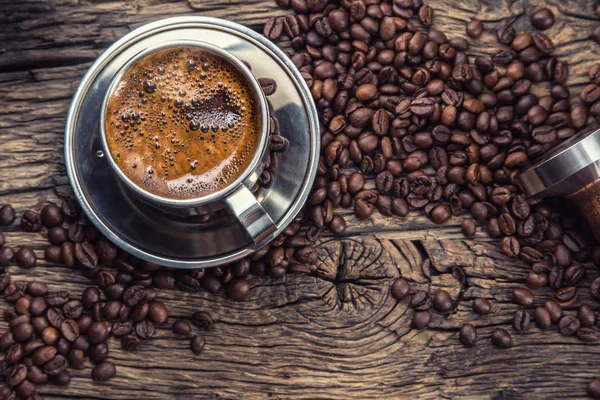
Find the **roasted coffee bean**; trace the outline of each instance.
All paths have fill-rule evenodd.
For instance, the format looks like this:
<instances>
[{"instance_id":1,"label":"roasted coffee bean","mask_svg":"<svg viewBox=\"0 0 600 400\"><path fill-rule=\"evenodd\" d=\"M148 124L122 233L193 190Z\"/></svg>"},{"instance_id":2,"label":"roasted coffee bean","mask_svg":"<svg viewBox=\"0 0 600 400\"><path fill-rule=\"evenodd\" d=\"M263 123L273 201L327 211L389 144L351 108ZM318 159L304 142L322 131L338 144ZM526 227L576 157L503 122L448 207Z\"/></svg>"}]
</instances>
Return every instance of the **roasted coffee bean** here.
<instances>
[{"instance_id":1,"label":"roasted coffee bean","mask_svg":"<svg viewBox=\"0 0 600 400\"><path fill-rule=\"evenodd\" d=\"M497 31L496 35L499 42L505 44L509 44L514 40L516 35L515 30L510 24L503 24Z\"/></svg>"},{"instance_id":2,"label":"roasted coffee bean","mask_svg":"<svg viewBox=\"0 0 600 400\"><path fill-rule=\"evenodd\" d=\"M341 235L346 229L346 223L343 217L336 215L335 214L328 226L331 232L337 235ZM393 203L392 206L393 207ZM392 209L393 212L393 208Z\"/></svg>"},{"instance_id":3,"label":"roasted coffee bean","mask_svg":"<svg viewBox=\"0 0 600 400\"><path fill-rule=\"evenodd\" d=\"M134 307L144 301L146 296L146 292L144 287L140 285L135 285L127 288L123 291L122 297L124 304L130 307Z\"/></svg>"},{"instance_id":4,"label":"roasted coffee bean","mask_svg":"<svg viewBox=\"0 0 600 400\"><path fill-rule=\"evenodd\" d=\"M27 268L32 268L36 266L37 262L37 258L34 252L29 248L25 247L21 247L15 254L15 260L20 267Z\"/></svg>"},{"instance_id":5,"label":"roasted coffee bean","mask_svg":"<svg viewBox=\"0 0 600 400\"><path fill-rule=\"evenodd\" d=\"M395 215L403 217L407 215L408 215L409 209L408 203L404 199L400 198L395 198L392 202L392 213Z\"/></svg>"},{"instance_id":6,"label":"roasted coffee bean","mask_svg":"<svg viewBox=\"0 0 600 400\"><path fill-rule=\"evenodd\" d=\"M45 312L47 307L46 302L44 298L40 296L36 297L34 297L31 301L29 305L29 313L34 316L40 316L44 314Z\"/></svg>"},{"instance_id":7,"label":"roasted coffee bean","mask_svg":"<svg viewBox=\"0 0 600 400\"><path fill-rule=\"evenodd\" d=\"M12 224L14 222L15 218L15 212L12 206L8 205L2 205L0 208L0 225L3 226L8 226Z\"/></svg>"},{"instance_id":8,"label":"roasted coffee bean","mask_svg":"<svg viewBox=\"0 0 600 400\"><path fill-rule=\"evenodd\" d=\"M591 284L590 289L590 291L593 297L597 299L600 299L600 278L596 278Z\"/></svg>"},{"instance_id":9,"label":"roasted coffee bean","mask_svg":"<svg viewBox=\"0 0 600 400\"><path fill-rule=\"evenodd\" d=\"M522 332L528 329L530 322L531 317L529 313L527 311L521 310L517 310L513 315L513 328L518 332Z\"/></svg>"},{"instance_id":10,"label":"roasted coffee bean","mask_svg":"<svg viewBox=\"0 0 600 400\"><path fill-rule=\"evenodd\" d=\"M573 264L564 271L563 278L566 283L570 285L574 285L581 280L581 279L585 274L585 270L583 266L579 264Z\"/></svg>"},{"instance_id":11,"label":"roasted coffee bean","mask_svg":"<svg viewBox=\"0 0 600 400\"><path fill-rule=\"evenodd\" d=\"M107 361L95 366L92 370L92 376L93 380L102 382L108 380L112 378L116 375L116 369L115 364L109 361Z\"/></svg>"},{"instance_id":12,"label":"roasted coffee bean","mask_svg":"<svg viewBox=\"0 0 600 400\"><path fill-rule=\"evenodd\" d=\"M477 19L473 19L467 24L466 28L466 32L469 37L476 38L480 36L483 32L484 28L484 26L483 22Z\"/></svg>"},{"instance_id":13,"label":"roasted coffee bean","mask_svg":"<svg viewBox=\"0 0 600 400\"><path fill-rule=\"evenodd\" d=\"M419 311L423 311L428 310L431 306L432 301L428 293L424 291L419 290L414 293L411 300L411 304L414 309Z\"/></svg>"},{"instance_id":14,"label":"roasted coffee bean","mask_svg":"<svg viewBox=\"0 0 600 400\"><path fill-rule=\"evenodd\" d=\"M89 309L95 304L99 302L101 298L100 290L96 287L90 286L92 287L87 287L84 291L82 295L82 302L83 306L87 309Z\"/></svg>"},{"instance_id":15,"label":"roasted coffee bean","mask_svg":"<svg viewBox=\"0 0 600 400\"><path fill-rule=\"evenodd\" d=\"M0 247L0 265L2 266L6 266L10 265L13 260L14 256L14 251L11 247L3 246L5 247Z\"/></svg>"},{"instance_id":16,"label":"roasted coffee bean","mask_svg":"<svg viewBox=\"0 0 600 400\"><path fill-rule=\"evenodd\" d=\"M597 340L598 338L598 333L596 329L594 328L589 328L583 327L579 329L578 329L576 333L577 337L581 340L587 342L593 342Z\"/></svg>"},{"instance_id":17,"label":"roasted coffee bean","mask_svg":"<svg viewBox=\"0 0 600 400\"><path fill-rule=\"evenodd\" d=\"M95 251L94 246L87 242L81 243L75 243L75 257L78 263L85 268L89 269L93 269L97 267L98 263L98 257ZM64 254L63 257L64 260Z\"/></svg>"},{"instance_id":18,"label":"roasted coffee bean","mask_svg":"<svg viewBox=\"0 0 600 400\"><path fill-rule=\"evenodd\" d=\"M130 334L122 337L121 340L121 344L123 349L128 351L132 351L136 349L140 343L140 339L133 333Z\"/></svg>"},{"instance_id":19,"label":"roasted coffee bean","mask_svg":"<svg viewBox=\"0 0 600 400\"><path fill-rule=\"evenodd\" d=\"M58 291L60 292L49 293L45 298L47 305L51 307L61 307L67 303L70 299L70 295L69 292L65 291Z\"/></svg>"},{"instance_id":20,"label":"roasted coffee bean","mask_svg":"<svg viewBox=\"0 0 600 400\"><path fill-rule=\"evenodd\" d=\"M577 317L570 315L564 316L558 321L558 329L561 335L570 336L576 333L579 329L581 325Z\"/></svg>"},{"instance_id":21,"label":"roasted coffee bean","mask_svg":"<svg viewBox=\"0 0 600 400\"><path fill-rule=\"evenodd\" d=\"M54 308L47 308L46 311L46 317L50 325L57 329L59 329L61 324L64 321L64 317L61 312Z\"/></svg>"},{"instance_id":22,"label":"roasted coffee bean","mask_svg":"<svg viewBox=\"0 0 600 400\"><path fill-rule=\"evenodd\" d=\"M183 335L189 335L192 331L191 325L186 321L182 320L176 320L173 324L172 328L174 333L176 334Z\"/></svg>"},{"instance_id":23,"label":"roasted coffee bean","mask_svg":"<svg viewBox=\"0 0 600 400\"><path fill-rule=\"evenodd\" d=\"M43 223L49 228L59 226L63 223L63 216L61 208L54 204L49 204L44 206L41 210L41 218Z\"/></svg>"},{"instance_id":24,"label":"roasted coffee bean","mask_svg":"<svg viewBox=\"0 0 600 400\"><path fill-rule=\"evenodd\" d=\"M540 30L545 30L552 26L554 22L554 15L552 11L548 8L542 8L535 11L531 16L531 22L533 26Z\"/></svg>"},{"instance_id":25,"label":"roasted coffee bean","mask_svg":"<svg viewBox=\"0 0 600 400\"><path fill-rule=\"evenodd\" d=\"M543 273L536 273L532 271L530 271L527 276L526 281L527 286L533 289L535 289L543 287L547 285L548 283L548 278L547 274Z\"/></svg>"},{"instance_id":26,"label":"roasted coffee bean","mask_svg":"<svg viewBox=\"0 0 600 400\"><path fill-rule=\"evenodd\" d=\"M207 329L211 327L212 326L214 322L212 318L208 312L200 311L193 313L191 320L194 325Z\"/></svg>"},{"instance_id":27,"label":"roasted coffee bean","mask_svg":"<svg viewBox=\"0 0 600 400\"><path fill-rule=\"evenodd\" d=\"M521 306L526 307L530 307L533 303L534 298L533 293L529 290L525 288L518 288L513 290L512 297L512 301Z\"/></svg>"},{"instance_id":28,"label":"roasted coffee bean","mask_svg":"<svg viewBox=\"0 0 600 400\"><path fill-rule=\"evenodd\" d=\"M52 346L45 346L36 350L32 357L34 364L41 366L45 364L54 358L57 354L57 348Z\"/></svg>"},{"instance_id":29,"label":"roasted coffee bean","mask_svg":"<svg viewBox=\"0 0 600 400\"><path fill-rule=\"evenodd\" d=\"M78 203L74 200L70 198L66 198L68 199L63 200L61 204L61 209L63 216L70 220L75 220L79 217L80 213L80 208Z\"/></svg>"},{"instance_id":30,"label":"roasted coffee bean","mask_svg":"<svg viewBox=\"0 0 600 400\"><path fill-rule=\"evenodd\" d=\"M48 240L53 244L58 246L59 245L68 240L68 235L67 230L59 226L55 226L57 227L53 227L48 230Z\"/></svg>"},{"instance_id":31,"label":"roasted coffee bean","mask_svg":"<svg viewBox=\"0 0 600 400\"><path fill-rule=\"evenodd\" d=\"M28 232L37 232L41 230L42 226L42 221L40 215L35 212L31 210L27 210L22 216L21 219L21 225L22 229Z\"/></svg>"},{"instance_id":32,"label":"roasted coffee bean","mask_svg":"<svg viewBox=\"0 0 600 400\"><path fill-rule=\"evenodd\" d=\"M100 262L109 266L117 256L117 249L113 244L108 242L104 240L99 240L96 244L95 249Z\"/></svg>"},{"instance_id":33,"label":"roasted coffee bean","mask_svg":"<svg viewBox=\"0 0 600 400\"><path fill-rule=\"evenodd\" d=\"M76 321L71 319L67 319L61 324L60 331L62 335L67 341L72 342L76 340L79 335L79 327Z\"/></svg>"},{"instance_id":34,"label":"roasted coffee bean","mask_svg":"<svg viewBox=\"0 0 600 400\"><path fill-rule=\"evenodd\" d=\"M436 311L443 313L447 313L453 310L453 302L451 297L447 291L443 290L439 290L434 296L433 301L433 305Z\"/></svg>"},{"instance_id":35,"label":"roasted coffee bean","mask_svg":"<svg viewBox=\"0 0 600 400\"><path fill-rule=\"evenodd\" d=\"M437 224L442 224L446 222L451 218L452 214L451 208L445 204L440 204L431 209L430 217L433 222Z\"/></svg>"},{"instance_id":36,"label":"roasted coffee bean","mask_svg":"<svg viewBox=\"0 0 600 400\"><path fill-rule=\"evenodd\" d=\"M149 339L153 336L155 332L155 328L151 321L146 320L142 320L142 321L136 323L134 327L134 330L136 334L140 339L144 340Z\"/></svg>"},{"instance_id":37,"label":"roasted coffee bean","mask_svg":"<svg viewBox=\"0 0 600 400\"><path fill-rule=\"evenodd\" d=\"M583 304L578 308L577 317L579 320L582 327L591 327L596 325L596 316L592 307L587 304Z\"/></svg>"},{"instance_id":38,"label":"roasted coffee bean","mask_svg":"<svg viewBox=\"0 0 600 400\"><path fill-rule=\"evenodd\" d=\"M89 327L87 334L88 340L93 344L97 344L105 341L109 337L110 333L105 322L99 321L94 321Z\"/></svg>"},{"instance_id":39,"label":"roasted coffee bean","mask_svg":"<svg viewBox=\"0 0 600 400\"><path fill-rule=\"evenodd\" d=\"M164 303L158 300L155 300L149 303L149 310L148 315L151 321L156 324L160 325L166 322L168 317L168 311Z\"/></svg>"},{"instance_id":40,"label":"roasted coffee bean","mask_svg":"<svg viewBox=\"0 0 600 400\"><path fill-rule=\"evenodd\" d=\"M464 324L461 328L459 332L459 339L464 346L474 346L476 342L477 338L477 333L476 329L473 325L469 324Z\"/></svg>"},{"instance_id":41,"label":"roasted coffee bean","mask_svg":"<svg viewBox=\"0 0 600 400\"><path fill-rule=\"evenodd\" d=\"M29 398L30 396L34 396L36 389L35 385L31 382L26 379L19 384L19 385L14 388L14 394L20 398Z\"/></svg>"},{"instance_id":42,"label":"roasted coffee bean","mask_svg":"<svg viewBox=\"0 0 600 400\"><path fill-rule=\"evenodd\" d=\"M75 266L76 261L75 252L75 247L73 243L71 242L65 242L61 244L61 259L64 264L68 267L72 267Z\"/></svg>"},{"instance_id":43,"label":"roasted coffee bean","mask_svg":"<svg viewBox=\"0 0 600 400\"><path fill-rule=\"evenodd\" d=\"M205 337L201 335L194 335L190 343L191 350L197 355L201 354L201 353L205 346Z\"/></svg>"},{"instance_id":44,"label":"roasted coffee bean","mask_svg":"<svg viewBox=\"0 0 600 400\"><path fill-rule=\"evenodd\" d=\"M513 341L512 337L508 331L502 328L495 328L491 335L491 339L493 344L497 347L502 349L509 348L513 346Z\"/></svg>"},{"instance_id":45,"label":"roasted coffee bean","mask_svg":"<svg viewBox=\"0 0 600 400\"><path fill-rule=\"evenodd\" d=\"M10 386L14 387L20 384L26 379L27 373L27 367L23 364L17 364L12 367L10 374L6 379L6 383Z\"/></svg>"},{"instance_id":46,"label":"roasted coffee bean","mask_svg":"<svg viewBox=\"0 0 600 400\"><path fill-rule=\"evenodd\" d=\"M26 341L29 340L34 333L34 330L32 325L28 323L23 323L14 328L13 330L13 334L14 340L21 343Z\"/></svg>"},{"instance_id":47,"label":"roasted coffee bean","mask_svg":"<svg viewBox=\"0 0 600 400\"><path fill-rule=\"evenodd\" d=\"M34 365L28 368L27 379L29 381L34 384L42 384L47 383L48 379L48 375L39 367Z\"/></svg>"},{"instance_id":48,"label":"roasted coffee bean","mask_svg":"<svg viewBox=\"0 0 600 400\"><path fill-rule=\"evenodd\" d=\"M21 360L23 356L23 352L22 347L20 344L16 343L12 345L11 345L6 354L5 359L7 361L12 364L16 364Z\"/></svg>"},{"instance_id":49,"label":"roasted coffee bean","mask_svg":"<svg viewBox=\"0 0 600 400\"><path fill-rule=\"evenodd\" d=\"M55 376L63 372L67 367L67 361L63 355L57 354L53 359L44 364L44 372L50 376Z\"/></svg>"},{"instance_id":50,"label":"roasted coffee bean","mask_svg":"<svg viewBox=\"0 0 600 400\"><path fill-rule=\"evenodd\" d=\"M88 356L90 360L93 364L99 364L105 361L108 357L109 350L106 343L101 343L90 346L87 352Z\"/></svg>"},{"instance_id":51,"label":"roasted coffee bean","mask_svg":"<svg viewBox=\"0 0 600 400\"><path fill-rule=\"evenodd\" d=\"M515 257L519 255L520 251L520 246L518 240L513 236L507 236L501 239L501 248L504 253L510 257ZM489 231L489 224L488 229Z\"/></svg>"},{"instance_id":52,"label":"roasted coffee bean","mask_svg":"<svg viewBox=\"0 0 600 400\"><path fill-rule=\"evenodd\" d=\"M112 328L111 330L113 335L120 337L124 336L132 332L133 327L131 322L116 322L112 324Z\"/></svg>"},{"instance_id":53,"label":"roasted coffee bean","mask_svg":"<svg viewBox=\"0 0 600 400\"><path fill-rule=\"evenodd\" d=\"M120 315L124 314L123 318L119 317L119 319L124 320L128 319L130 316L134 322L138 322L144 319L148 316L150 308L148 302L143 302L138 305L132 309L127 306L123 304L118 304L119 306L118 310L113 319L116 319L116 316L120 316Z\"/></svg>"},{"instance_id":54,"label":"roasted coffee bean","mask_svg":"<svg viewBox=\"0 0 600 400\"><path fill-rule=\"evenodd\" d=\"M483 298L475 298L472 304L472 308L473 312L479 315L486 315L490 313L491 309L491 304L487 299Z\"/></svg>"},{"instance_id":55,"label":"roasted coffee bean","mask_svg":"<svg viewBox=\"0 0 600 400\"><path fill-rule=\"evenodd\" d=\"M107 300L117 300L121 298L125 290L125 284L116 283L109 286L104 290ZM145 297L145 292L143 292L143 293ZM142 294L137 294L140 295Z\"/></svg>"},{"instance_id":56,"label":"roasted coffee bean","mask_svg":"<svg viewBox=\"0 0 600 400\"><path fill-rule=\"evenodd\" d=\"M467 237L474 237L476 233L476 229L477 225L474 219L468 218L466 218L461 221L461 230L464 236ZM453 214L454 216L454 211Z\"/></svg>"},{"instance_id":57,"label":"roasted coffee bean","mask_svg":"<svg viewBox=\"0 0 600 400\"><path fill-rule=\"evenodd\" d=\"M412 321L412 326L416 329L421 330L428 326L431 320L431 315L430 311L426 310L424 311L418 311L414 313Z\"/></svg>"},{"instance_id":58,"label":"roasted coffee bean","mask_svg":"<svg viewBox=\"0 0 600 400\"><path fill-rule=\"evenodd\" d=\"M369 190L364 190L357 193L355 197L355 201L354 210L356 216L360 219L364 219L368 218L372 214L375 204L377 200L377 195L373 192Z\"/></svg>"},{"instance_id":59,"label":"roasted coffee bean","mask_svg":"<svg viewBox=\"0 0 600 400\"><path fill-rule=\"evenodd\" d=\"M535 312L535 319L537 326L541 329L546 329L550 327L551 323L551 317L549 311L544 307L539 306L541 307L536 307Z\"/></svg>"},{"instance_id":60,"label":"roasted coffee bean","mask_svg":"<svg viewBox=\"0 0 600 400\"><path fill-rule=\"evenodd\" d=\"M514 235L516 231L516 226L515 222L513 218L510 214L506 213L502 213L498 218L498 222L500 230L503 234L508 236L510 235ZM523 254L522 251L524 249L521 249L521 255Z\"/></svg>"},{"instance_id":61,"label":"roasted coffee bean","mask_svg":"<svg viewBox=\"0 0 600 400\"><path fill-rule=\"evenodd\" d=\"M470 211L476 221L481 221L485 220L488 216L488 209L483 203L479 202L475 202L471 207Z\"/></svg>"},{"instance_id":62,"label":"roasted coffee bean","mask_svg":"<svg viewBox=\"0 0 600 400\"><path fill-rule=\"evenodd\" d=\"M83 310L83 305L81 301L77 300L71 300L62 306L62 312L66 319L77 319L82 316Z\"/></svg>"}]
</instances>

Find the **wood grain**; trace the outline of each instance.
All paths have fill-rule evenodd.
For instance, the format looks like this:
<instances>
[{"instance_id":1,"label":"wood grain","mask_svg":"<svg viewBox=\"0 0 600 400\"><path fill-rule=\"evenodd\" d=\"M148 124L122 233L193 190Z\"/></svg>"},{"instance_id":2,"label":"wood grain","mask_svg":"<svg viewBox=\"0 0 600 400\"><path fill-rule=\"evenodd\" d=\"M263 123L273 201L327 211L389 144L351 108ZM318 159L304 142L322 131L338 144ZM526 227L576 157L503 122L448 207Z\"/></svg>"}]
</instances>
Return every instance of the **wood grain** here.
<instances>
[{"instance_id":1,"label":"wood grain","mask_svg":"<svg viewBox=\"0 0 600 400\"><path fill-rule=\"evenodd\" d=\"M162 291L172 318L188 318L194 310L209 310L218 321L207 333L207 346L202 356L192 356L187 340L175 337L168 325L160 328L157 337L132 354L122 351L116 341L111 342L111 357L118 366L118 376L106 385L90 381L90 364L73 372L74 377L68 389L47 385L39 389L48 398L152 399L189 398L454 398L583 398L587 382L598 375L600 346L561 336L553 329L543 332L535 328L515 336L515 348L500 351L489 344L490 331L498 325L509 325L515 306L508 301L512 290L522 284L528 268L523 262L506 258L481 230L473 241L462 240L459 217L442 226L435 226L417 211L404 218L386 218L376 214L369 221L358 222L349 211L341 210L349 227L343 239L326 237L320 242L316 276L287 276L283 279L252 278L249 299L238 303L219 295ZM266 17L286 14L270 0L200 0L178 1L156 0L110 1L57 0L0 0L0 202L14 204L19 214L69 191L63 160L62 134L70 99L88 66L107 46L137 26L169 16L196 14L230 19L259 30ZM593 11L593 0L548 1L558 20L547 32L557 44L557 54L570 62L569 86L574 99L587 80L587 69L600 58L600 46L586 39L598 22ZM488 54L500 48L493 33L503 20L543 5L542 1L445 0L433 2L437 27L464 38L464 24L476 15L486 23L485 33L468 52L473 55ZM433 292L444 287L458 303L455 311L447 316L435 314L430 328L419 333L410 327L412 312L406 301L396 301L388 294L392 279L404 275L415 288ZM90 281L78 272L42 261L32 272L10 267L17 280L43 279L53 289L67 289L79 294ZM30 244L42 258L45 234L25 234L15 226L5 232L9 244ZM465 321L478 326L479 341L474 349L463 348L457 341L457 331ZM480 296L492 300L494 315L477 318L470 310L472 298ZM449 273L456 264L463 267L469 279L463 287ZM431 279L420 270L423 258L432 259ZM599 274L590 267L581 287L586 287ZM541 304L550 296L548 290L537 290L536 305ZM516 21L517 30L529 27L526 15ZM598 306L583 289L579 300ZM550 88L542 86L537 93L547 93Z\"/></svg>"}]
</instances>

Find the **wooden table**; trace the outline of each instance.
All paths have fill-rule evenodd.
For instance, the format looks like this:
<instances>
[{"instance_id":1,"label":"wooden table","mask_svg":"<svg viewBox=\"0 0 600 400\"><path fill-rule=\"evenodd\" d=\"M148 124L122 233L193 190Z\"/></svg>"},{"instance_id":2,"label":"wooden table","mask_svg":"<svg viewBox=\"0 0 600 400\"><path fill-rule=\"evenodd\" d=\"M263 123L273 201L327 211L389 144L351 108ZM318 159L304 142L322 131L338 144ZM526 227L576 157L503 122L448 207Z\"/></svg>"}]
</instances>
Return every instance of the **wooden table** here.
<instances>
[{"instance_id":1,"label":"wooden table","mask_svg":"<svg viewBox=\"0 0 600 400\"><path fill-rule=\"evenodd\" d=\"M111 342L111 358L118 366L118 376L106 384L95 384L90 378L90 364L73 372L73 380L67 389L46 385L39 389L49 398L155 399L174 398L376 398L571 398L585 396L587 381L600 375L600 346L557 334L556 328L543 332L534 327L515 337L516 346L506 351L494 348L488 338L493 327L508 326L516 306L509 302L511 290L521 285L529 268L521 261L504 257L481 229L474 240L465 241L460 232L460 217L437 227L416 211L405 218L384 218L378 214L361 224L347 211L342 212L350 226L344 239L325 237L320 244L317 276L288 276L283 279L251 278L251 295L244 302L235 302L220 295L163 291L172 319L187 318L196 310L209 310L217 322L207 334L207 346L201 356L192 356L188 341L174 338L169 325L159 329L156 338L132 353L122 351L118 342ZM92 61L114 41L141 24L169 16L194 14L231 19L261 31L266 18L287 13L275 7L274 0L169 0L96 1L74 0L0 0L0 203L12 203L20 214L70 191L63 162L63 125L72 94ZM558 22L547 32L557 43L557 54L570 60L570 85L574 98L586 81L589 66L600 58L600 47L586 38L598 22L593 11L594 0L550 1ZM511 16L540 7L544 1L442 0L431 2L437 15L435 25L457 36L464 36L464 23L476 16L486 22L485 33L471 50L471 54L486 54L498 48L493 28ZM389 295L390 282L399 275L410 279L414 287L432 292L444 287L459 302L455 311L447 316L434 314L430 327L420 332L410 328L412 312L405 301L396 301ZM53 290L67 289L80 293L89 281L76 271L42 262L32 272L10 267L17 280L43 279ZM24 233L15 225L5 232L9 244L30 244L43 259L44 234ZM458 343L457 331L466 321L480 327L477 347L468 350ZM471 299L482 295L493 302L493 316L477 317L471 312ZM467 284L461 287L448 270L458 264L468 274ZM421 262L428 257L433 261L431 279L422 272ZM551 293L545 289L536 291L536 305L543 303ZM598 272L591 266L581 286L586 288ZM598 306L585 288L579 299ZM526 16L516 22L517 31L529 25Z\"/></svg>"}]
</instances>

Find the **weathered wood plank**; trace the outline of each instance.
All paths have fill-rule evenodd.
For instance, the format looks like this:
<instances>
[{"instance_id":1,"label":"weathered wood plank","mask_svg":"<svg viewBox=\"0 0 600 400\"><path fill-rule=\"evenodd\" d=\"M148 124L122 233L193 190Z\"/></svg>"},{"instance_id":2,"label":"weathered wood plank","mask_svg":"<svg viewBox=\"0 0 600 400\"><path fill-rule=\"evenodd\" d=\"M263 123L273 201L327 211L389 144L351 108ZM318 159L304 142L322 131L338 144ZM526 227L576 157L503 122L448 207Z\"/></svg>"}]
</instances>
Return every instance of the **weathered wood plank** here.
<instances>
[{"instance_id":1,"label":"weathered wood plank","mask_svg":"<svg viewBox=\"0 0 600 400\"><path fill-rule=\"evenodd\" d=\"M40 388L46 397L126 399L143 397L148 399L224 397L372 398L572 398L584 396L586 382L597 375L600 346L560 336L554 328L544 333L535 328L515 337L516 347L501 352L489 344L489 334L496 325L508 325L515 306L508 301L512 290L523 282L527 269L521 261L506 259L481 230L474 241L462 241L459 217L442 226L433 225L417 211L403 218L385 218L377 214L368 221L358 222L349 211L341 210L349 226L343 241L322 238L317 276L287 276L283 279L252 278L249 299L238 303L219 295L165 291L161 294L174 318L188 318L194 310L207 309L217 318L214 328L207 332L207 348L201 356L193 357L187 340L175 338L167 325L159 330L157 336L134 353L123 352L116 341L111 342L111 358L118 364L118 376L108 384L95 384L89 379L90 365L75 371L68 390L48 385ZM44 201L57 201L55 191L69 191L64 169L62 138L65 118L71 96L92 60L114 41L141 24L169 16L195 14L226 18L260 29L265 17L287 13L276 8L272 0L197 0L181 1L147 0L101 2L64 0L0 1L0 201L14 203L20 215L26 208L39 208ZM600 57L600 46L585 39L598 22L593 16L592 0L563 1L550 0L558 22L547 32L555 40L559 57L570 60L570 85L573 97L587 80L587 68ZM476 15L487 23L485 32L469 54L487 54L498 48L493 29L504 19L547 3L542 1L446 0L434 3L437 26L464 38L464 23ZM433 291L444 287L458 301L456 310L448 316L434 315L430 329L419 333L409 327L412 314L406 300L397 302L388 295L391 281L402 274L418 289ZM53 289L67 289L79 294L90 281L74 270L41 262L33 271L10 267L17 280L43 279ZM12 226L5 233L9 244L28 243L42 258L45 234L27 234ZM467 321L479 327L480 343L473 349L464 349L457 341L458 328ZM470 311L470 299L479 296L491 299L495 312L489 317L475 317ZM468 276L468 284L461 288L448 271L454 265L462 265ZM422 273L421 261L429 256L434 269L431 280ZM536 290L536 305L547 299L549 291ZM581 287L586 287L598 272L591 267ZM583 301L599 306L583 289L577 304ZM526 16L516 22L517 30L528 25Z\"/></svg>"}]
</instances>

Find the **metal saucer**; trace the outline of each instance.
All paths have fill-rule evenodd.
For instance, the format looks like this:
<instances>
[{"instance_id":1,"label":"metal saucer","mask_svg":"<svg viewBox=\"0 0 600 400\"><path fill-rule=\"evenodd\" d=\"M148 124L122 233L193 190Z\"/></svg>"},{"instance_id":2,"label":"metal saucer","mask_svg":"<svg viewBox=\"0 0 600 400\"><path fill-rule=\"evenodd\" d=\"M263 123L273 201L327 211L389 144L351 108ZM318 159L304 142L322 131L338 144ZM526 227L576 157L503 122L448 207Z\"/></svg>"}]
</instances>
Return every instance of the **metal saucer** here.
<instances>
[{"instance_id":1,"label":"metal saucer","mask_svg":"<svg viewBox=\"0 0 600 400\"><path fill-rule=\"evenodd\" d=\"M248 255L278 236L300 211L308 195L315 177L318 161L320 137L317 113L309 90L299 72L285 54L271 42L257 33L241 25L223 20L205 17L175 17L144 25L123 37L98 58L84 77L72 101L65 130L65 159L67 172L76 196L90 220L106 237L125 250L139 258L166 266L181 268L203 268L228 263ZM257 194L259 201L275 222L277 230L260 243L254 244L233 216L224 214L205 222L171 218L140 200L119 182L103 154L99 133L102 99L114 75L127 60L150 45L184 38L198 38L221 47L250 64L255 77L270 77L277 81L278 91L268 98L273 104L282 134L290 141L290 148L282 157L272 184Z\"/></svg>"}]
</instances>

